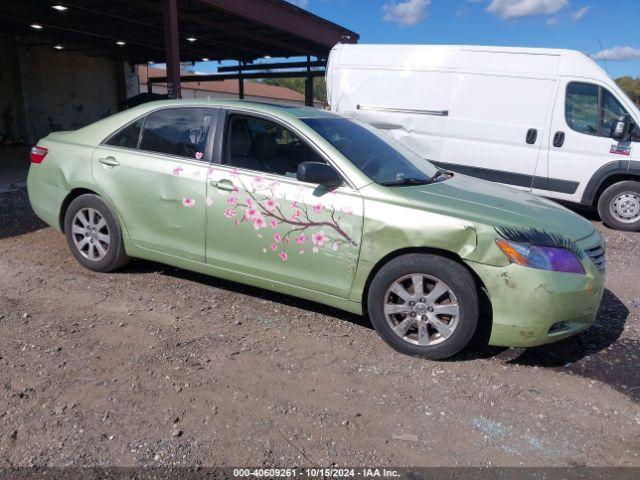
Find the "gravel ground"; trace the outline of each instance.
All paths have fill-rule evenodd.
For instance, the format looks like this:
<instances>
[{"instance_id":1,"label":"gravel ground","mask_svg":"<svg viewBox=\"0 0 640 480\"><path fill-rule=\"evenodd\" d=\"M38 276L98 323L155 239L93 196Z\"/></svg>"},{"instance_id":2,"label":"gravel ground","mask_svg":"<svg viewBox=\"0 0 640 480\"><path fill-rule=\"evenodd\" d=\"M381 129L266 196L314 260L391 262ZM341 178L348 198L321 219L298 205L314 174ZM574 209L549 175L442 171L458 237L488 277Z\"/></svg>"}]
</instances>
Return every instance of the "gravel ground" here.
<instances>
[{"instance_id":1,"label":"gravel ground","mask_svg":"<svg viewBox=\"0 0 640 480\"><path fill-rule=\"evenodd\" d=\"M434 362L398 355L383 344L365 319L315 304L149 262L136 260L119 273L95 274L79 266L68 252L64 237L42 224L31 212L24 188L17 187L0 196L0 466L133 466L254 465L277 466L340 465L439 466L640 465L640 318L640 234L613 232L602 227L608 243L608 286L597 322L587 333L555 345L525 350L484 348L447 362Z\"/></svg>"}]
</instances>

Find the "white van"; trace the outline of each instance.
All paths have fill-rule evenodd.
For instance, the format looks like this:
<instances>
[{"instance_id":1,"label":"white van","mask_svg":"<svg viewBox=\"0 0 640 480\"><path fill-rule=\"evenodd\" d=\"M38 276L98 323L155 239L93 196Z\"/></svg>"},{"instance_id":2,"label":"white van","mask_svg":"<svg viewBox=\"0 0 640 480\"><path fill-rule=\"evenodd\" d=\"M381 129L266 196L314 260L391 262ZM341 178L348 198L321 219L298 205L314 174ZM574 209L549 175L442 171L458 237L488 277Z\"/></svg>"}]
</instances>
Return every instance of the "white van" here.
<instances>
[{"instance_id":1,"label":"white van","mask_svg":"<svg viewBox=\"0 0 640 480\"><path fill-rule=\"evenodd\" d=\"M595 62L580 52L565 50L469 46L350 45L340 44L332 48L327 67L327 92L331 110L357 118L384 130L442 168L513 186L555 199L596 206L603 221L612 228L640 231L640 111Z\"/></svg>"}]
</instances>

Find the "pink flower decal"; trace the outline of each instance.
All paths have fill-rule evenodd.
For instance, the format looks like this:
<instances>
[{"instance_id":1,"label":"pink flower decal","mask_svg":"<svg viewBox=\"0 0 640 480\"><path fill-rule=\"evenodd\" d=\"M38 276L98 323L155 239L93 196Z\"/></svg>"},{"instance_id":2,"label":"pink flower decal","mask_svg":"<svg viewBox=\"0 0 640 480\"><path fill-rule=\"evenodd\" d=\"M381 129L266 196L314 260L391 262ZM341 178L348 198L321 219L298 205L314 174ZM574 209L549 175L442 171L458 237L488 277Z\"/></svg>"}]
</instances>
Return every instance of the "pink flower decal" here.
<instances>
[{"instance_id":1,"label":"pink flower decal","mask_svg":"<svg viewBox=\"0 0 640 480\"><path fill-rule=\"evenodd\" d=\"M271 250L275 252L276 251L278 250L278 247L276 243L272 243L271 246Z\"/></svg>"},{"instance_id":2,"label":"pink flower decal","mask_svg":"<svg viewBox=\"0 0 640 480\"><path fill-rule=\"evenodd\" d=\"M291 217L292 220L297 220L299 216L300 218L301 212L299 209L295 209Z\"/></svg>"},{"instance_id":3,"label":"pink flower decal","mask_svg":"<svg viewBox=\"0 0 640 480\"><path fill-rule=\"evenodd\" d=\"M286 262L288 258L288 257L287 253L283 252L282 251L279 255L280 259L284 262Z\"/></svg>"},{"instance_id":4,"label":"pink flower decal","mask_svg":"<svg viewBox=\"0 0 640 480\"><path fill-rule=\"evenodd\" d=\"M224 212L224 216L227 218L232 218L236 216L236 214L235 210L231 209L226 209Z\"/></svg>"},{"instance_id":5,"label":"pink flower decal","mask_svg":"<svg viewBox=\"0 0 640 480\"><path fill-rule=\"evenodd\" d=\"M278 224L277 220L273 219L270 219L269 224L272 229L273 229L277 228Z\"/></svg>"},{"instance_id":6,"label":"pink flower decal","mask_svg":"<svg viewBox=\"0 0 640 480\"><path fill-rule=\"evenodd\" d=\"M264 180L265 179L261 176L258 176L253 178L253 183L256 188L257 188L261 187Z\"/></svg>"},{"instance_id":7,"label":"pink flower decal","mask_svg":"<svg viewBox=\"0 0 640 480\"><path fill-rule=\"evenodd\" d=\"M172 175L177 176L178 176L182 173L183 169L183 168L179 166L172 169Z\"/></svg>"},{"instance_id":8,"label":"pink flower decal","mask_svg":"<svg viewBox=\"0 0 640 480\"><path fill-rule=\"evenodd\" d=\"M278 206L277 202L272 198L268 198L264 203L264 207L270 212L275 210Z\"/></svg>"},{"instance_id":9,"label":"pink flower decal","mask_svg":"<svg viewBox=\"0 0 640 480\"><path fill-rule=\"evenodd\" d=\"M205 201L207 206L211 206L213 204L213 200L212 197L208 196L205 199Z\"/></svg>"},{"instance_id":10,"label":"pink flower decal","mask_svg":"<svg viewBox=\"0 0 640 480\"><path fill-rule=\"evenodd\" d=\"M230 175L234 177L237 177L239 174L238 168L236 168L234 167L231 172Z\"/></svg>"},{"instance_id":11,"label":"pink flower decal","mask_svg":"<svg viewBox=\"0 0 640 480\"><path fill-rule=\"evenodd\" d=\"M301 232L296 238L296 243L299 244L304 244L307 239L307 238L304 233L303 235Z\"/></svg>"},{"instance_id":12,"label":"pink flower decal","mask_svg":"<svg viewBox=\"0 0 640 480\"><path fill-rule=\"evenodd\" d=\"M314 213L321 213L324 207L321 203L319 203L313 206Z\"/></svg>"},{"instance_id":13,"label":"pink flower decal","mask_svg":"<svg viewBox=\"0 0 640 480\"><path fill-rule=\"evenodd\" d=\"M260 211L254 208L250 207L245 209L245 218L252 220L254 220L258 219L262 217L262 215Z\"/></svg>"},{"instance_id":14,"label":"pink flower decal","mask_svg":"<svg viewBox=\"0 0 640 480\"><path fill-rule=\"evenodd\" d=\"M262 216L261 217L253 219L253 225L254 229L258 230L262 228L266 227L266 222Z\"/></svg>"},{"instance_id":15,"label":"pink flower decal","mask_svg":"<svg viewBox=\"0 0 640 480\"><path fill-rule=\"evenodd\" d=\"M230 205L236 205L238 201L237 197L229 197L227 200L227 204Z\"/></svg>"},{"instance_id":16,"label":"pink flower decal","mask_svg":"<svg viewBox=\"0 0 640 480\"><path fill-rule=\"evenodd\" d=\"M274 233L273 238L276 243L280 243L282 240L282 236L278 233Z\"/></svg>"},{"instance_id":17,"label":"pink flower decal","mask_svg":"<svg viewBox=\"0 0 640 480\"><path fill-rule=\"evenodd\" d=\"M319 248L324 246L325 242L327 241L327 237L324 232L325 231L320 231L318 232L313 234L312 237L312 242L314 246Z\"/></svg>"},{"instance_id":18,"label":"pink flower decal","mask_svg":"<svg viewBox=\"0 0 640 480\"><path fill-rule=\"evenodd\" d=\"M246 198L245 203L247 206L248 207L253 207L254 205L254 203L252 199L250 198Z\"/></svg>"},{"instance_id":19,"label":"pink flower decal","mask_svg":"<svg viewBox=\"0 0 640 480\"><path fill-rule=\"evenodd\" d=\"M196 200L190 197L184 197L182 200L182 205L187 208L190 208L195 206L196 204Z\"/></svg>"}]
</instances>

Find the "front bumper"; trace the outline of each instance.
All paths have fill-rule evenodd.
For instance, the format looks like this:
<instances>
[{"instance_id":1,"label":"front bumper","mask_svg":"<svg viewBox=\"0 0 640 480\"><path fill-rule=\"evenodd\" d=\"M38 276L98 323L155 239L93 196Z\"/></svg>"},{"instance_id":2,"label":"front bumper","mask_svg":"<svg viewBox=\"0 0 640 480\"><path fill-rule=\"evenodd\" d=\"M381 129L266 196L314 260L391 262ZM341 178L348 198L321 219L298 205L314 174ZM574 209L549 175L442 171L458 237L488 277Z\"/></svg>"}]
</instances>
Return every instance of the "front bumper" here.
<instances>
[{"instance_id":1,"label":"front bumper","mask_svg":"<svg viewBox=\"0 0 640 480\"><path fill-rule=\"evenodd\" d=\"M596 317L604 290L604 274L600 272L589 258L582 261L587 274L582 275L545 271L513 264L503 267L468 262L469 266L475 271L487 288L493 314L493 320L489 344L497 346L520 347L532 347L557 341L579 333L590 327Z\"/></svg>"}]
</instances>

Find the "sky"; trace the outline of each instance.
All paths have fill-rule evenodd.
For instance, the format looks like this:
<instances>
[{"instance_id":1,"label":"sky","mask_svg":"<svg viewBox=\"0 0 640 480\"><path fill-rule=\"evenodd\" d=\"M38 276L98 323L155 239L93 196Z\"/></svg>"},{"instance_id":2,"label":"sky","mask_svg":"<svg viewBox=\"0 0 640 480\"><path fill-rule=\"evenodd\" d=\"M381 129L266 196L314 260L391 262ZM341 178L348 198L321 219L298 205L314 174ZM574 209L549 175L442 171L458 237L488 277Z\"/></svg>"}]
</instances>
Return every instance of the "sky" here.
<instances>
[{"instance_id":1,"label":"sky","mask_svg":"<svg viewBox=\"0 0 640 480\"><path fill-rule=\"evenodd\" d=\"M625 75L640 77L640 0L290 0L290 2L360 34L360 43L443 44L461 44L565 48L578 50L593 56L603 66L602 57L604 56L609 74L614 78ZM197 72L215 72L218 63L197 63Z\"/></svg>"}]
</instances>

